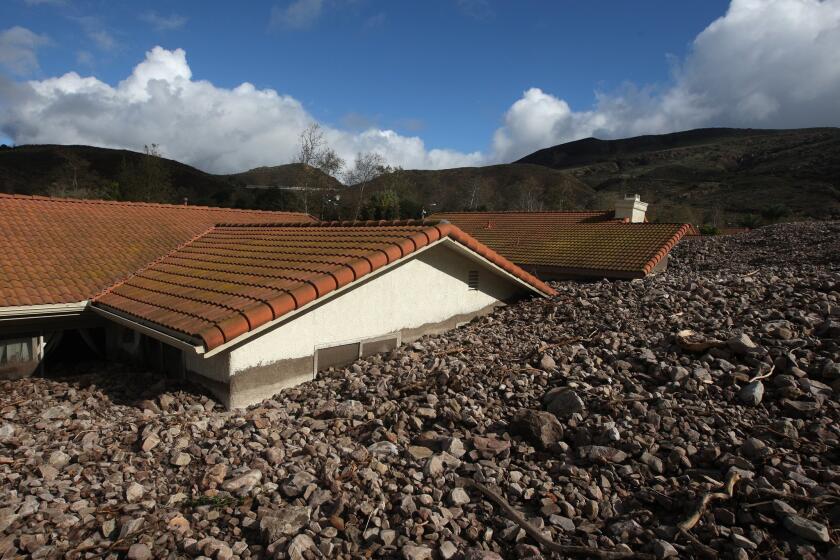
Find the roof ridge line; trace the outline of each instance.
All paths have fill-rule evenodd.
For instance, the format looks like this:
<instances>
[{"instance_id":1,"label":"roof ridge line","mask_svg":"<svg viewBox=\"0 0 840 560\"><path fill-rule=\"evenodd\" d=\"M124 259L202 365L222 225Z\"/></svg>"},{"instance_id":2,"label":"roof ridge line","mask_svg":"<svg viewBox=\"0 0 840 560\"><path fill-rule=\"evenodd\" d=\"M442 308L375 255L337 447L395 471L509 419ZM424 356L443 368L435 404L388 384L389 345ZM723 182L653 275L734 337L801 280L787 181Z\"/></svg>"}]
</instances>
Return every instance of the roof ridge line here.
<instances>
[{"instance_id":1,"label":"roof ridge line","mask_svg":"<svg viewBox=\"0 0 840 560\"><path fill-rule=\"evenodd\" d=\"M137 201L97 199L80 199L65 197L56 197L40 195L28 195L16 193L0 193L0 198L28 200L35 200L47 202L82 204L96 204L126 206L136 206L170 208L185 209L193 209L242 213L249 214L286 214L305 215L317 220L313 215L304 212L236 208L209 206Z\"/></svg>"},{"instance_id":2,"label":"roof ridge line","mask_svg":"<svg viewBox=\"0 0 840 560\"><path fill-rule=\"evenodd\" d=\"M360 220L328 221L304 222L286 222L264 223L251 224L238 222L234 223L217 223L215 227L234 228L263 227L295 227L318 228L341 227L394 227L417 226L425 226L432 227L436 225L449 222L444 219L437 219L433 220L423 219L405 219L401 220Z\"/></svg>"}]
</instances>

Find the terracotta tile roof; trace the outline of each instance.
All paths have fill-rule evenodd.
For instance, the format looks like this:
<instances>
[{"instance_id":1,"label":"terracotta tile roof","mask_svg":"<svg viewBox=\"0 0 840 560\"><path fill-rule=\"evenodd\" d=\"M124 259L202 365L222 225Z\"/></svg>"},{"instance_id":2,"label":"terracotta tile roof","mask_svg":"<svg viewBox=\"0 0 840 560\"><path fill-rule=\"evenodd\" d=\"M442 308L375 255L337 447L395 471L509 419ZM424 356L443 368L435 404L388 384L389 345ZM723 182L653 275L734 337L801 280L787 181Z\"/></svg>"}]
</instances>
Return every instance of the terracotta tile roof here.
<instances>
[{"instance_id":1,"label":"terracotta tile roof","mask_svg":"<svg viewBox=\"0 0 840 560\"><path fill-rule=\"evenodd\" d=\"M575 274L612 277L640 277L649 273L685 234L691 226L684 224L627 223L615 221L595 223L563 223L543 217L544 213L534 213L533 219L528 213L519 213L514 219L481 224L483 220L469 215L463 218L458 213L436 214L446 219L517 264L526 268L551 267L557 272L566 271Z\"/></svg>"},{"instance_id":2,"label":"terracotta tile roof","mask_svg":"<svg viewBox=\"0 0 840 560\"><path fill-rule=\"evenodd\" d=\"M450 224L407 220L396 222L329 222L304 224L246 225L221 225L216 227L95 298L93 305L122 312L177 336L212 349L292 311L445 237L462 244L546 295L555 293L551 288Z\"/></svg>"},{"instance_id":3,"label":"terracotta tile roof","mask_svg":"<svg viewBox=\"0 0 840 560\"><path fill-rule=\"evenodd\" d=\"M78 302L86 300L220 222L231 221L244 222L315 221L311 216L304 214L142 203L79 200L0 194L0 307Z\"/></svg>"},{"instance_id":4,"label":"terracotta tile roof","mask_svg":"<svg viewBox=\"0 0 840 560\"><path fill-rule=\"evenodd\" d=\"M624 221L614 218L614 210L600 211L542 211L538 212L516 211L460 212L443 212L430 215L429 219L445 220L458 225L462 229L469 232L478 229L506 228L512 226L519 226L524 220L536 227L548 227L571 224L584 223L619 222Z\"/></svg>"}]
</instances>

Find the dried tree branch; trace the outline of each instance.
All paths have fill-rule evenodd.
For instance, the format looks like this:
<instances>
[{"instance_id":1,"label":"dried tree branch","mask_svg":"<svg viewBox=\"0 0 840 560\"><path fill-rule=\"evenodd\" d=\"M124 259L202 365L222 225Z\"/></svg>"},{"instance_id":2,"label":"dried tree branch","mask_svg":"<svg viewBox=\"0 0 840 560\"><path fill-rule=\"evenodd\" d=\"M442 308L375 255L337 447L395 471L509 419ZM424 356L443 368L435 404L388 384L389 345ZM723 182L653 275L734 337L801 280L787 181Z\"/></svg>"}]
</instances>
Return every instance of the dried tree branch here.
<instances>
[{"instance_id":1,"label":"dried tree branch","mask_svg":"<svg viewBox=\"0 0 840 560\"><path fill-rule=\"evenodd\" d=\"M530 523L499 494L488 487L471 479L462 478L457 481L465 488L474 488L502 509L508 517L523 529L527 534L541 545L544 549L566 555L583 556L595 558L602 560L653 560L654 556L649 554L620 551L607 551L584 546L568 545L559 544L546 537L540 530Z\"/></svg>"},{"instance_id":2,"label":"dried tree branch","mask_svg":"<svg viewBox=\"0 0 840 560\"><path fill-rule=\"evenodd\" d=\"M677 526L681 531L688 531L697 524L711 501L716 500L727 500L732 498L734 491L735 484L740 480L740 476L737 471L733 470L729 474L725 483L725 492L717 492L704 494L693 511L684 521L680 522Z\"/></svg>"}]
</instances>

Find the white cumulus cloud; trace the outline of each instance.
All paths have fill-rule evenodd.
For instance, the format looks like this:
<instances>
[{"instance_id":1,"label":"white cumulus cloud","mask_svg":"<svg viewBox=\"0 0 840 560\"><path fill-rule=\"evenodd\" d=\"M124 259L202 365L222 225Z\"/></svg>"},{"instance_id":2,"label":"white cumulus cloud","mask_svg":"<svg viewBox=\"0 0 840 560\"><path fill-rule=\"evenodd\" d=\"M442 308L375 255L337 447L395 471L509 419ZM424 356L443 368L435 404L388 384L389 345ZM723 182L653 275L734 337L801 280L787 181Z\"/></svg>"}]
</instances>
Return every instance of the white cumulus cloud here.
<instances>
[{"instance_id":1,"label":"white cumulus cloud","mask_svg":"<svg viewBox=\"0 0 840 560\"><path fill-rule=\"evenodd\" d=\"M625 85L616 91L596 93L593 106L578 111L557 95L534 86L508 108L486 151L469 153L427 147L419 136L405 136L372 123L343 128L324 126L325 136L342 157L351 162L358 151L375 151L391 164L411 168L441 168L511 161L542 148L586 137L614 138L714 126L773 128L840 125L840 0L733 0L727 12L702 31L694 40L685 59L674 62L672 79L665 85ZM230 172L291 161L296 153L299 133L315 119L297 99L270 89L259 89L247 82L233 88L223 88L193 76L184 51L154 47L126 78L115 85L71 72L59 77L21 82L0 79L0 132L17 143L74 143L141 150L145 144L157 143L167 156L214 172ZM37 69L36 49L47 39L21 27L0 33L0 64L27 71ZM292 6L300 6L298 24L308 19L301 14L320 14L320 0L297 0L276 13L289 16Z\"/></svg>"},{"instance_id":2,"label":"white cumulus cloud","mask_svg":"<svg viewBox=\"0 0 840 560\"><path fill-rule=\"evenodd\" d=\"M113 86L93 77L83 77L74 72L58 77L21 83L9 82L0 85L0 131L19 143L83 144L141 150L145 144L157 143L165 156L214 172L231 172L290 161L296 156L299 133L314 120L298 100L270 89L258 89L246 82L232 89L218 87L207 81L194 79L184 51L154 47L127 78ZM355 133L325 126L326 138L342 157L351 161L358 151L374 151L384 156L389 163L409 168L436 168L480 163L482 157L480 153L467 154L446 150L427 150L421 138L402 136L390 130L370 129Z\"/></svg>"},{"instance_id":3,"label":"white cumulus cloud","mask_svg":"<svg viewBox=\"0 0 840 560\"><path fill-rule=\"evenodd\" d=\"M614 93L597 93L594 107L576 112L561 98L536 88L529 89L505 114L503 126L496 131L493 141L493 160L507 161L551 145L591 136L610 138L674 131L707 126L775 128L840 125L840 0L733 0L726 14L712 23L693 40L689 55L675 67L672 83L660 88L640 87L629 84Z\"/></svg>"}]
</instances>

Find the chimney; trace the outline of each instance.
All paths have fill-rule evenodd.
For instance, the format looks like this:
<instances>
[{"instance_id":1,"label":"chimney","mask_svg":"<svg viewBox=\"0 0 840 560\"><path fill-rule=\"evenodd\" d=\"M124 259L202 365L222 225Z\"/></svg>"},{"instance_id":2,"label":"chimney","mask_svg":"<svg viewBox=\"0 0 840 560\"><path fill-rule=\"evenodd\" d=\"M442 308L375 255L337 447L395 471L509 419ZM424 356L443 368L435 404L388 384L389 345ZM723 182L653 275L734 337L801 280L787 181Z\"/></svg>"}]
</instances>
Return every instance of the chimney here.
<instances>
[{"instance_id":1,"label":"chimney","mask_svg":"<svg viewBox=\"0 0 840 560\"><path fill-rule=\"evenodd\" d=\"M620 219L626 222L635 223L641 223L645 222L645 217L648 203L641 202L639 194L625 194L623 199L618 200L615 205L615 218Z\"/></svg>"}]
</instances>

